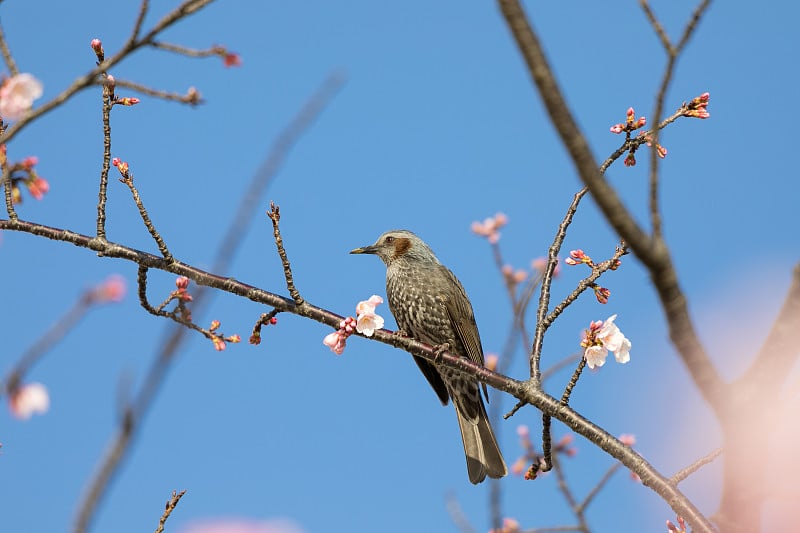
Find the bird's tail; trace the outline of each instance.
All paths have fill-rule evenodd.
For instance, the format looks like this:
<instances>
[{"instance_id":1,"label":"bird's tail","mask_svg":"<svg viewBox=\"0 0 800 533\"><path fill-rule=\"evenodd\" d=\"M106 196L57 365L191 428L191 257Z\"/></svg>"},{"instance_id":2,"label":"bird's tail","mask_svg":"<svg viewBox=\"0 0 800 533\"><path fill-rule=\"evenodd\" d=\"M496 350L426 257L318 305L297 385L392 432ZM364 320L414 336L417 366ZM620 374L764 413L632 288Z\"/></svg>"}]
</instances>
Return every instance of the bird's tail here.
<instances>
[{"instance_id":1,"label":"bird's tail","mask_svg":"<svg viewBox=\"0 0 800 533\"><path fill-rule=\"evenodd\" d=\"M467 417L462 411L457 402L454 401L465 452L469 479L474 484L482 482L487 475L491 478L501 478L507 474L507 468L487 416L483 403L479 396L477 416Z\"/></svg>"}]
</instances>

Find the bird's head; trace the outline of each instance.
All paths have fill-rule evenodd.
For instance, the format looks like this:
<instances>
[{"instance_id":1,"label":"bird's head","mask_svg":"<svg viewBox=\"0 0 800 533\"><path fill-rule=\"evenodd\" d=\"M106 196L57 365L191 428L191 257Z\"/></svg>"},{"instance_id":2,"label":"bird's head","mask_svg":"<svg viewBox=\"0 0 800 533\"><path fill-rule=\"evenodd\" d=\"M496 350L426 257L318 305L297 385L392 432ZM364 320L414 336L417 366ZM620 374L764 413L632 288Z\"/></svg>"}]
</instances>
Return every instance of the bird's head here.
<instances>
[{"instance_id":1,"label":"bird's head","mask_svg":"<svg viewBox=\"0 0 800 533\"><path fill-rule=\"evenodd\" d=\"M375 254L388 266L396 261L440 264L438 260L429 246L412 232L405 230L390 230L381 235L374 244L352 250L350 254Z\"/></svg>"}]
</instances>

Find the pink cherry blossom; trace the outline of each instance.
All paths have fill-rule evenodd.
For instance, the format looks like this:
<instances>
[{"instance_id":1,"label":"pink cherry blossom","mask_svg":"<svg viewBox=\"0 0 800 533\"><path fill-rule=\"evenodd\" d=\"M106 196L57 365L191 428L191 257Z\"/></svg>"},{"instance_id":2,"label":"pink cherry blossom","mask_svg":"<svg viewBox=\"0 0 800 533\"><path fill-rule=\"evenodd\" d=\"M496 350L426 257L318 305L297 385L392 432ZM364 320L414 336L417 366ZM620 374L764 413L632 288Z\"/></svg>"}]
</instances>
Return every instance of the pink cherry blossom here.
<instances>
[{"instance_id":1,"label":"pink cherry blossom","mask_svg":"<svg viewBox=\"0 0 800 533\"><path fill-rule=\"evenodd\" d=\"M377 295L372 295L368 300L359 302L356 308L357 316L356 331L363 334L368 337L372 336L375 330L383 328L384 323L384 319L379 315L375 313L376 306L383 303L383 299Z\"/></svg>"},{"instance_id":2,"label":"pink cherry blossom","mask_svg":"<svg viewBox=\"0 0 800 533\"><path fill-rule=\"evenodd\" d=\"M30 109L34 100L40 98L43 93L43 87L40 81L36 79L33 75L26 73L22 73L9 78L0 89L0 115L5 120L17 120L23 117Z\"/></svg>"},{"instance_id":3,"label":"pink cherry blossom","mask_svg":"<svg viewBox=\"0 0 800 533\"><path fill-rule=\"evenodd\" d=\"M12 394L10 398L10 407L12 414L16 417L24 420L28 419L34 414L43 414L48 411L50 404L49 394L46 387L40 383L35 382L19 386Z\"/></svg>"},{"instance_id":4,"label":"pink cherry blossom","mask_svg":"<svg viewBox=\"0 0 800 533\"><path fill-rule=\"evenodd\" d=\"M109 277L94 289L93 294L95 301L102 303L107 302L119 302L124 298L126 291L126 281L122 276L115 274Z\"/></svg>"},{"instance_id":5,"label":"pink cherry blossom","mask_svg":"<svg viewBox=\"0 0 800 533\"><path fill-rule=\"evenodd\" d=\"M593 369L604 365L608 352L601 346L590 346L585 349L584 353L584 357L590 369Z\"/></svg>"},{"instance_id":6,"label":"pink cherry blossom","mask_svg":"<svg viewBox=\"0 0 800 533\"><path fill-rule=\"evenodd\" d=\"M614 322L617 316L616 314L607 319L596 335L596 339L600 341L605 349L614 353L617 362L623 364L629 362L630 358L629 352L631 348L631 342L622 333L618 327Z\"/></svg>"},{"instance_id":7,"label":"pink cherry blossom","mask_svg":"<svg viewBox=\"0 0 800 533\"><path fill-rule=\"evenodd\" d=\"M338 355L340 355L343 353L346 343L346 336L340 331L342 330L338 330L326 336L323 340L323 344L329 347L332 351Z\"/></svg>"}]
</instances>

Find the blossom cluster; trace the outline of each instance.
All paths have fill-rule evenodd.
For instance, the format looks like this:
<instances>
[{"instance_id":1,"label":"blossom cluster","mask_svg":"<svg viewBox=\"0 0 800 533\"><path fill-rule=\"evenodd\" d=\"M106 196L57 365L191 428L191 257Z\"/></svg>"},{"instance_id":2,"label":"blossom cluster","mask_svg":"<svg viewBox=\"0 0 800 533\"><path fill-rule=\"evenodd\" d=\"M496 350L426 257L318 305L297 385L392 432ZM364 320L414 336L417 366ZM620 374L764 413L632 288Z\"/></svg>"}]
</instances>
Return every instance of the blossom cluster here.
<instances>
[{"instance_id":1,"label":"blossom cluster","mask_svg":"<svg viewBox=\"0 0 800 533\"><path fill-rule=\"evenodd\" d=\"M643 127L646 125L646 118L642 115L637 121L635 118L635 112L633 108L629 107L626 113L626 122L613 125L610 129L610 133L619 134L623 132L629 132L634 131Z\"/></svg>"},{"instance_id":2,"label":"blossom cluster","mask_svg":"<svg viewBox=\"0 0 800 533\"><path fill-rule=\"evenodd\" d=\"M606 321L592 321L588 330L584 331L581 345L584 349L584 358L590 369L603 366L609 352L613 353L617 362L623 364L629 362L630 358L631 341L624 336L615 322L617 315L610 316Z\"/></svg>"},{"instance_id":3,"label":"blossom cluster","mask_svg":"<svg viewBox=\"0 0 800 533\"><path fill-rule=\"evenodd\" d=\"M42 384L37 382L33 382L15 387L10 393L9 400L9 407L13 415L20 419L27 420L34 414L43 414L48 411L50 404L50 398L47 388Z\"/></svg>"},{"instance_id":4,"label":"blossom cluster","mask_svg":"<svg viewBox=\"0 0 800 533\"><path fill-rule=\"evenodd\" d=\"M522 529L518 521L512 518L507 517L503 518L502 525L499 529L495 528L489 530L489 533L521 533Z\"/></svg>"},{"instance_id":5,"label":"blossom cluster","mask_svg":"<svg viewBox=\"0 0 800 533\"><path fill-rule=\"evenodd\" d=\"M221 322L213 319L209 328L210 337L216 351L224 351L226 348L226 342L234 343L238 343L242 340L238 334L227 336L215 332L220 328Z\"/></svg>"},{"instance_id":6,"label":"blossom cluster","mask_svg":"<svg viewBox=\"0 0 800 533\"><path fill-rule=\"evenodd\" d=\"M490 244L496 244L499 240L500 236L499 229L508 223L508 219L506 215L500 212L493 217L488 217L482 222L476 221L471 224L471 229L475 234L486 237Z\"/></svg>"},{"instance_id":7,"label":"blossom cluster","mask_svg":"<svg viewBox=\"0 0 800 533\"><path fill-rule=\"evenodd\" d=\"M92 289L89 293L89 299L94 302L100 303L119 302L124 298L126 291L126 280L121 276L116 274L110 276L104 281Z\"/></svg>"},{"instance_id":8,"label":"blossom cluster","mask_svg":"<svg viewBox=\"0 0 800 533\"><path fill-rule=\"evenodd\" d=\"M582 249L578 249L570 251L570 256L564 260L565 263L572 266L584 264L592 268L596 266L592 259ZM610 289L600 286L596 282L589 285L592 288L599 303L603 304L607 304L611 294ZM618 258L610 267L611 270L615 270L621 265L621 261Z\"/></svg>"},{"instance_id":9,"label":"blossom cluster","mask_svg":"<svg viewBox=\"0 0 800 533\"><path fill-rule=\"evenodd\" d=\"M631 106L626 113L626 122L613 125L609 128L611 133L618 134L625 132L628 138L631 132L643 128L647 122L646 117L642 116L637 120L635 117L635 111ZM635 152L639 144L635 144L630 148L629 152L623 162L625 166L632 166L636 165ZM643 138L648 146L653 147L652 132L641 131L638 135ZM664 158L667 154L667 149L655 142L655 148L657 153L660 158Z\"/></svg>"},{"instance_id":10,"label":"blossom cluster","mask_svg":"<svg viewBox=\"0 0 800 533\"><path fill-rule=\"evenodd\" d=\"M670 520L666 520L666 525L668 532L673 533L686 533L687 531L686 522L682 517L678 516L677 519L678 525L673 524Z\"/></svg>"},{"instance_id":11,"label":"blossom cluster","mask_svg":"<svg viewBox=\"0 0 800 533\"><path fill-rule=\"evenodd\" d=\"M684 113L683 111L684 116L702 119L706 119L710 117L710 114L707 109L710 97L709 92L706 92L695 98L683 105Z\"/></svg>"},{"instance_id":12,"label":"blossom cluster","mask_svg":"<svg viewBox=\"0 0 800 533\"><path fill-rule=\"evenodd\" d=\"M28 73L21 73L8 78L0 87L0 116L4 120L19 120L32 108L33 101L41 97L43 93L43 86L41 82L32 75Z\"/></svg>"},{"instance_id":13,"label":"blossom cluster","mask_svg":"<svg viewBox=\"0 0 800 533\"><path fill-rule=\"evenodd\" d=\"M357 318L347 317L340 322L338 330L326 336L323 340L323 344L329 347L332 351L338 355L342 354L346 346L346 339L356 331L370 338L375 331L382 328L384 324L384 319L375 312L377 306L383 303L383 299L377 295L373 295L367 300L361 301L357 304L356 309Z\"/></svg>"}]
</instances>

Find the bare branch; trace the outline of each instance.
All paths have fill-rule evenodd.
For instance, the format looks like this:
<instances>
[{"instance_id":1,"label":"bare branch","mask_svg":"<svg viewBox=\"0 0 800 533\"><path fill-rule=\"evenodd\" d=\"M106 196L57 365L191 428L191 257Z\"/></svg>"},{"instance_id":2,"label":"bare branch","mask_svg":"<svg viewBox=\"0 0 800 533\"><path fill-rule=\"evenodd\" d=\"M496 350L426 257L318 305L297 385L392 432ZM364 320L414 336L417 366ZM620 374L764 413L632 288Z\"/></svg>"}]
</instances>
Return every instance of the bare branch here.
<instances>
[{"instance_id":1,"label":"bare branch","mask_svg":"<svg viewBox=\"0 0 800 533\"><path fill-rule=\"evenodd\" d=\"M270 209L267 213L273 224L273 229L274 239L282 264L288 292L292 297L295 303L298 307L302 307L305 303L299 292L296 288L293 280L293 276L290 263L284 247L279 227L280 215L279 206L272 202L270 202Z\"/></svg>"},{"instance_id":2,"label":"bare branch","mask_svg":"<svg viewBox=\"0 0 800 533\"><path fill-rule=\"evenodd\" d=\"M535 385L540 386L541 380L540 360L545 333L549 325L546 319L548 313L550 298L550 290L554 274L558 261L558 255L566 235L567 229L571 223L578 206L584 195L588 192L588 188L584 187L574 195L573 199L565 215L560 224L553 242L548 251L548 261L541 282L540 297L537 309L537 318L533 344L531 348L530 365L531 379Z\"/></svg>"},{"instance_id":3,"label":"bare branch","mask_svg":"<svg viewBox=\"0 0 800 533\"><path fill-rule=\"evenodd\" d=\"M11 75L12 76L18 75L19 71L11 53L6 37L1 24L0 25L0 52Z\"/></svg>"},{"instance_id":4,"label":"bare branch","mask_svg":"<svg viewBox=\"0 0 800 533\"><path fill-rule=\"evenodd\" d=\"M173 490L171 498L167 502L163 513L159 521L159 525L155 531L155 533L163 533L165 524L167 520L181 499L187 491L184 490L177 494L177 491Z\"/></svg>"},{"instance_id":5,"label":"bare branch","mask_svg":"<svg viewBox=\"0 0 800 533\"><path fill-rule=\"evenodd\" d=\"M700 19L710 4L710 0L702 0L692 15L690 20L685 27L683 34L677 46L673 47L663 28L650 8L647 0L640 0L640 4L652 26L661 40L668 57L661 84L656 97L655 109L652 116L655 123L660 122L664 107L665 97L673 76L678 58L695 30ZM652 130L649 135L654 148L651 152L650 161L650 211L652 234L655 239L661 239L662 234L660 209L658 199L658 154L655 148L658 143L661 126L659 125Z\"/></svg>"},{"instance_id":6,"label":"bare branch","mask_svg":"<svg viewBox=\"0 0 800 533\"><path fill-rule=\"evenodd\" d=\"M156 243L159 250L166 261L171 262L176 261L168 249L161 235L155 228L143 204L137 189L133 182L133 176L126 163L123 169L121 164L119 168L122 178L119 180L128 187L132 194L135 203L139 211L140 216L145 226L153 239Z\"/></svg>"},{"instance_id":7,"label":"bare branch","mask_svg":"<svg viewBox=\"0 0 800 533\"><path fill-rule=\"evenodd\" d=\"M682 469L670 478L670 482L676 485L687 478L702 467L712 462L723 453L723 449L720 448L713 451L704 457L698 460L692 464Z\"/></svg>"},{"instance_id":8,"label":"bare branch","mask_svg":"<svg viewBox=\"0 0 800 533\"><path fill-rule=\"evenodd\" d=\"M788 291L782 307L765 341L753 363L742 379L754 384L762 386L773 386L786 376L800 354L800 262L794 267L791 285Z\"/></svg>"}]
</instances>

